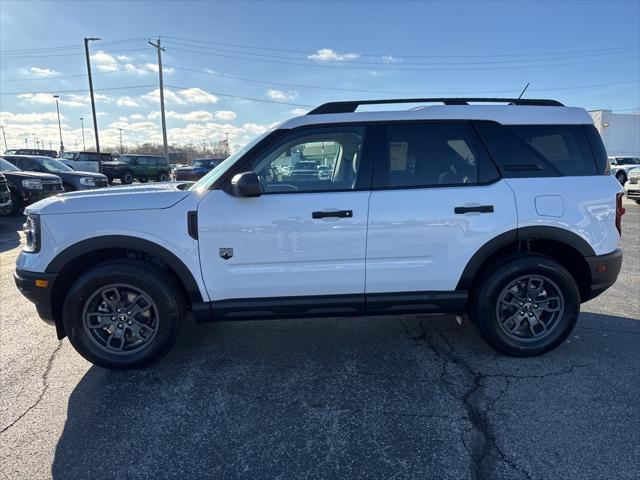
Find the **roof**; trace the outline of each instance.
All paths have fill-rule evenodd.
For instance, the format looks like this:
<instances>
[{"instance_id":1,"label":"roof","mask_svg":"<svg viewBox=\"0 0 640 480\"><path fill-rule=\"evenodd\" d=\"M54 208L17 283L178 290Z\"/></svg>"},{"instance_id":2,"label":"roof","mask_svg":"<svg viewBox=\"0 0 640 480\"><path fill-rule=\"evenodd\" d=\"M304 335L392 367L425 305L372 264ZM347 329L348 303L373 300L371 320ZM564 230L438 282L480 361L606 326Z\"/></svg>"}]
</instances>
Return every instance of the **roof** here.
<instances>
[{"instance_id":1,"label":"roof","mask_svg":"<svg viewBox=\"0 0 640 480\"><path fill-rule=\"evenodd\" d=\"M337 113L310 113L306 115L290 119L280 124L279 128L288 129L307 125L339 123L362 122L430 120L480 120L495 121L502 124L584 124L593 125L593 120L587 111L582 108L560 106L547 104L543 105L520 105L451 104L447 105L437 105L421 106L407 110L378 111ZM362 102L344 102L351 104L362 104Z\"/></svg>"}]
</instances>

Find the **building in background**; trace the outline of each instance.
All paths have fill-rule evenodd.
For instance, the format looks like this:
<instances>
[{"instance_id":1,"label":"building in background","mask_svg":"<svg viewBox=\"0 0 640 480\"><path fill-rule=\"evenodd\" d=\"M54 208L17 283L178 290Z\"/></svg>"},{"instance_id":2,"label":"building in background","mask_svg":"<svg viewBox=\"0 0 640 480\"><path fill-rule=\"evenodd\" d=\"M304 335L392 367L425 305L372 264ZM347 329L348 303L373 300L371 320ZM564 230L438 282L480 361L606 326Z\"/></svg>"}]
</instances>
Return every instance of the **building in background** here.
<instances>
[{"instance_id":1,"label":"building in background","mask_svg":"<svg viewBox=\"0 0 640 480\"><path fill-rule=\"evenodd\" d=\"M596 127L600 133L607 151L608 156L613 157L640 157L640 114L626 114L614 113L610 110L594 110L589 112L593 119Z\"/></svg>"}]
</instances>

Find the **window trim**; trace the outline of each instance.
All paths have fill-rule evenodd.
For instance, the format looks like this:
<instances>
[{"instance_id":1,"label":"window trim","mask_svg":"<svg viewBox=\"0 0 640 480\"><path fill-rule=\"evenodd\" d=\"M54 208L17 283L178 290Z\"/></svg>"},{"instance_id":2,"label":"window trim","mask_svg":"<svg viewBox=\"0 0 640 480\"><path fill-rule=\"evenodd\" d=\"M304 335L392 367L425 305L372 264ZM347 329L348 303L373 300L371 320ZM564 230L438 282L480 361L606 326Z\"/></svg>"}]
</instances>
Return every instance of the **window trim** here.
<instances>
[{"instance_id":1,"label":"window trim","mask_svg":"<svg viewBox=\"0 0 640 480\"><path fill-rule=\"evenodd\" d=\"M263 192L262 195L279 195L333 193L363 191L371 190L373 178L373 155L375 151L375 145L377 122L340 122L317 125L307 125L289 129L278 129L249 151L231 167L219 180L210 187L211 190L220 189L231 195L231 179L238 173L245 172L250 165L259 157L268 154L280 145L289 141L293 138L306 135L315 132L346 130L357 128L364 128L364 138L362 150L362 157L357 175L355 188L345 189L334 189L312 190L280 192Z\"/></svg>"},{"instance_id":2,"label":"window trim","mask_svg":"<svg viewBox=\"0 0 640 480\"><path fill-rule=\"evenodd\" d=\"M480 136L473 126L473 121L469 120L461 120L449 119L441 120L436 119L432 120L397 120L386 122L378 122L376 155L371 190L376 191L407 190L445 188L465 188L491 185L501 180L503 176L501 171L494 160ZM466 126L472 137L475 137L475 147L484 153L487 162L494 168L496 175L492 180L488 181L463 184L449 184L427 185L403 186L384 186L376 183L380 180L378 172L387 170L389 151L389 147L387 127L399 124L403 125L414 124L426 125L433 124L441 125L444 124L454 124ZM480 175L480 169L478 163L478 178Z\"/></svg>"}]
</instances>

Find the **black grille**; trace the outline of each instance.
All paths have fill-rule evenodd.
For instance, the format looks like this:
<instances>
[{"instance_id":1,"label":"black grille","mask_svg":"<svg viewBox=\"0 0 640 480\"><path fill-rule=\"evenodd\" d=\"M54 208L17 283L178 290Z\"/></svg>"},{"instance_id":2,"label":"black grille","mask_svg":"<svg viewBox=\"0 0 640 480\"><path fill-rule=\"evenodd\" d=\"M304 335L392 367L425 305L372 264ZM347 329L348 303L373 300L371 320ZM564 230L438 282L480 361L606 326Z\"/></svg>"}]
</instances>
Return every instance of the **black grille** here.
<instances>
[{"instance_id":1,"label":"black grille","mask_svg":"<svg viewBox=\"0 0 640 480\"><path fill-rule=\"evenodd\" d=\"M0 192L5 192L9 191L6 180L2 179L4 180L0 180Z\"/></svg>"},{"instance_id":2,"label":"black grille","mask_svg":"<svg viewBox=\"0 0 640 480\"><path fill-rule=\"evenodd\" d=\"M57 181L44 181L42 182L43 190L46 191L61 191L63 190L61 182Z\"/></svg>"}]
</instances>

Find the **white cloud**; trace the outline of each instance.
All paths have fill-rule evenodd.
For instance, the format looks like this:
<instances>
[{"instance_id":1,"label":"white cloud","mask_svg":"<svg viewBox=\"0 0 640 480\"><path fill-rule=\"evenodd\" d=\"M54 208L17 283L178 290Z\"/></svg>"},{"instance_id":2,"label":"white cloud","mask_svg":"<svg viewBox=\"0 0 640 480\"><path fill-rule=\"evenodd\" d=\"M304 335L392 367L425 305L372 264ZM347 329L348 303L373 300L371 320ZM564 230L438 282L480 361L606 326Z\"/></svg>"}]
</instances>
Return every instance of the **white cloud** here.
<instances>
[{"instance_id":1,"label":"white cloud","mask_svg":"<svg viewBox=\"0 0 640 480\"><path fill-rule=\"evenodd\" d=\"M139 107L140 105L136 100L131 97L127 96L123 96L119 98L118 98L116 102L117 106L130 107Z\"/></svg>"},{"instance_id":2,"label":"white cloud","mask_svg":"<svg viewBox=\"0 0 640 480\"><path fill-rule=\"evenodd\" d=\"M57 122L57 112L31 113L19 113L15 114L11 112L0 112L0 120L3 124L18 123L32 123L53 122ZM63 121L64 119L64 115L59 115Z\"/></svg>"},{"instance_id":3,"label":"white cloud","mask_svg":"<svg viewBox=\"0 0 640 480\"><path fill-rule=\"evenodd\" d=\"M117 55L116 58L120 61L127 62L131 60L131 57L130 57L126 55Z\"/></svg>"},{"instance_id":4,"label":"white cloud","mask_svg":"<svg viewBox=\"0 0 640 480\"><path fill-rule=\"evenodd\" d=\"M267 91L267 96L273 100L284 101L292 100L298 97L298 92L291 90L286 92L279 90L271 89Z\"/></svg>"},{"instance_id":5,"label":"white cloud","mask_svg":"<svg viewBox=\"0 0 640 480\"><path fill-rule=\"evenodd\" d=\"M158 65L154 63L146 63L145 62L144 67L147 71L158 73L159 69ZM172 67L168 67L164 66L163 69L163 74L170 74L174 73L175 69Z\"/></svg>"},{"instance_id":6,"label":"white cloud","mask_svg":"<svg viewBox=\"0 0 640 480\"><path fill-rule=\"evenodd\" d=\"M195 87L186 89L173 91L169 90L164 90L165 101L168 103L172 103L181 105L190 104L210 104L218 102L218 97L203 90ZM159 89L154 90L141 96L141 98L147 101L159 102Z\"/></svg>"},{"instance_id":7,"label":"white cloud","mask_svg":"<svg viewBox=\"0 0 640 480\"><path fill-rule=\"evenodd\" d=\"M48 77L58 75L61 73L57 71L52 69L47 68L33 67L29 67L28 72L30 74L36 77Z\"/></svg>"},{"instance_id":8,"label":"white cloud","mask_svg":"<svg viewBox=\"0 0 640 480\"><path fill-rule=\"evenodd\" d=\"M391 55L386 55L381 57L381 60L386 63L397 63L402 62L402 59L395 57Z\"/></svg>"},{"instance_id":9,"label":"white cloud","mask_svg":"<svg viewBox=\"0 0 640 480\"><path fill-rule=\"evenodd\" d=\"M129 119L137 121L143 120L144 118L145 117L141 114L133 114L129 116Z\"/></svg>"},{"instance_id":10,"label":"white cloud","mask_svg":"<svg viewBox=\"0 0 640 480\"><path fill-rule=\"evenodd\" d=\"M293 115L300 116L305 115L309 111L303 108L296 108L291 110L290 111L289 113Z\"/></svg>"},{"instance_id":11,"label":"white cloud","mask_svg":"<svg viewBox=\"0 0 640 480\"><path fill-rule=\"evenodd\" d=\"M318 50L314 53L308 56L307 58L317 61L350 61L355 59L359 57L359 54L355 53L339 53L331 49L327 48L323 48Z\"/></svg>"},{"instance_id":12,"label":"white cloud","mask_svg":"<svg viewBox=\"0 0 640 480\"><path fill-rule=\"evenodd\" d=\"M235 112L227 110L221 110L215 112L215 118L221 120L233 120L238 116Z\"/></svg>"},{"instance_id":13,"label":"white cloud","mask_svg":"<svg viewBox=\"0 0 640 480\"><path fill-rule=\"evenodd\" d=\"M18 94L18 98L30 104L52 105L56 104L52 94L44 93L30 94L32 93ZM60 105L71 107L82 107L86 105L86 102L80 101L74 97L81 97L77 95L67 95L69 96L59 98Z\"/></svg>"},{"instance_id":14,"label":"white cloud","mask_svg":"<svg viewBox=\"0 0 640 480\"><path fill-rule=\"evenodd\" d=\"M91 60L97 70L102 71L115 71L119 69L118 60L114 56L103 51L99 51L91 56Z\"/></svg>"}]
</instances>

